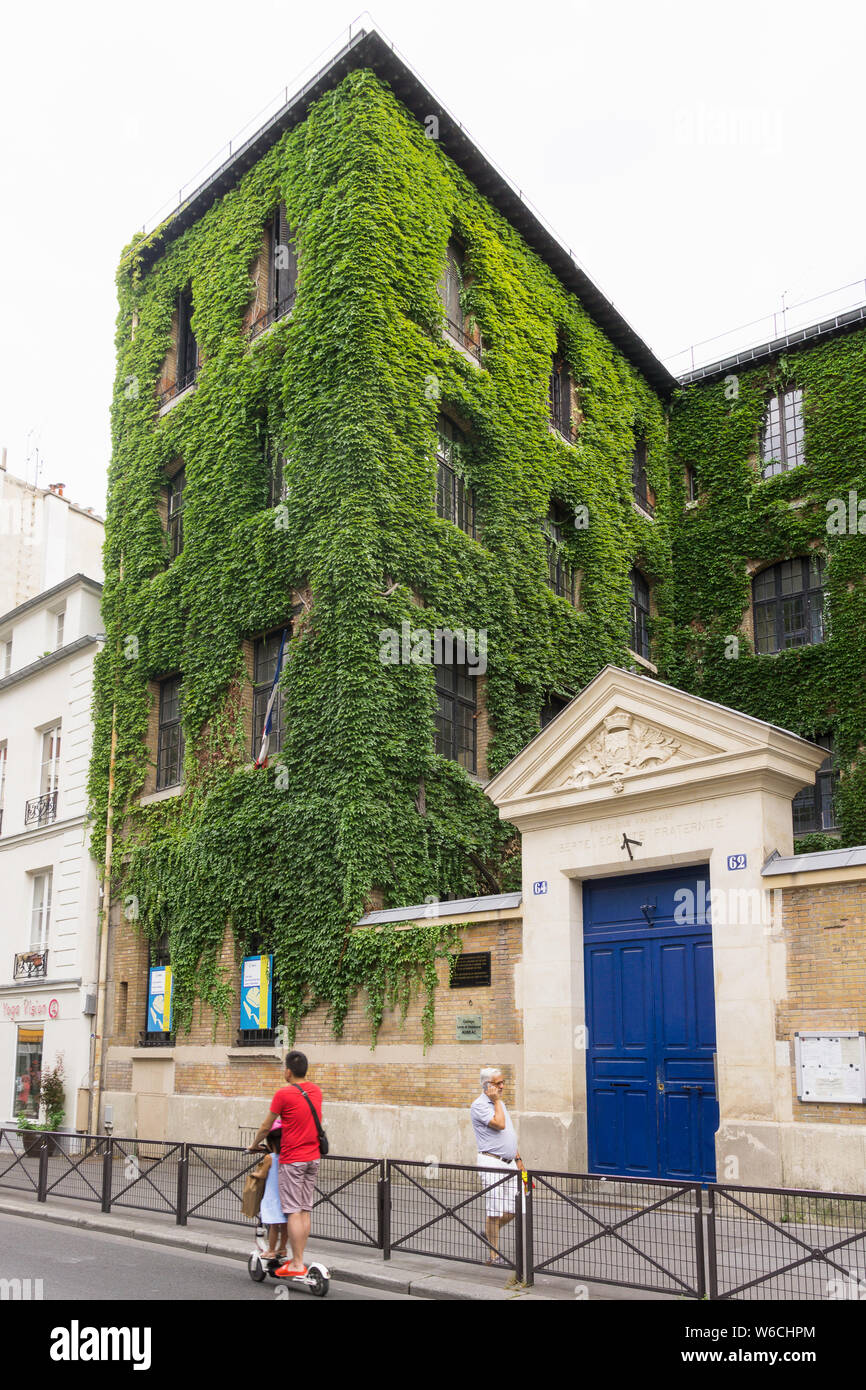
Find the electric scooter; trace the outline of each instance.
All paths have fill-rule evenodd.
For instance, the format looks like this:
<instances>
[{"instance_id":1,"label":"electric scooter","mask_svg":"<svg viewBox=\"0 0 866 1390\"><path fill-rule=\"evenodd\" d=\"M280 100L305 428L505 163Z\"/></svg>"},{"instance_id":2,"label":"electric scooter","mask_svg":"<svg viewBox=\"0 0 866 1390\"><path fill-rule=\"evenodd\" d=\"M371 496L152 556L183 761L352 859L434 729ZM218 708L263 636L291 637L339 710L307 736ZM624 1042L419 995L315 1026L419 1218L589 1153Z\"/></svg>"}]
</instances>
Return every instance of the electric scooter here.
<instances>
[{"instance_id":1,"label":"electric scooter","mask_svg":"<svg viewBox=\"0 0 866 1390\"><path fill-rule=\"evenodd\" d=\"M289 1285L305 1289L315 1296L322 1297L327 1294L330 1282L330 1270L319 1262L313 1261L307 1267L306 1274L278 1276L275 1271L285 1263L289 1256L265 1259L267 1231L260 1224L255 1231L256 1247L251 1253L248 1260L248 1273L253 1282L262 1282L268 1277L274 1278L277 1283Z\"/></svg>"}]
</instances>

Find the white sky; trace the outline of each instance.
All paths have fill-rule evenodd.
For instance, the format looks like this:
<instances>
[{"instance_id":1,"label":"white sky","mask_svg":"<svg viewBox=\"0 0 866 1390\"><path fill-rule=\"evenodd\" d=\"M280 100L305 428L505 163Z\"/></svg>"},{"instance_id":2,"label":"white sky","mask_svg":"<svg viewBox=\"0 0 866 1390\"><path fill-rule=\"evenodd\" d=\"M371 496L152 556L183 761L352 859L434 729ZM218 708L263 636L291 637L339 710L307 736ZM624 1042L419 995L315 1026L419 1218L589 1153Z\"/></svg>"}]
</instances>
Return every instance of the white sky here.
<instances>
[{"instance_id":1,"label":"white sky","mask_svg":"<svg viewBox=\"0 0 866 1390\"><path fill-rule=\"evenodd\" d=\"M599 286L661 357L780 308L783 291L789 304L865 276L862 71L866 9L840 0L727 0L721 5L702 0L536 0L518 5L508 0L376 0L373 17L429 86L550 222ZM115 267L123 246L231 138L344 31L358 12L337 0L300 5L286 0L147 0L146 4L47 1L5 8L0 23L0 151L4 193L0 213L0 443L8 446L10 472L32 477L39 448L41 484L65 481L67 497L102 510L109 445L108 409L114 366Z\"/></svg>"}]
</instances>

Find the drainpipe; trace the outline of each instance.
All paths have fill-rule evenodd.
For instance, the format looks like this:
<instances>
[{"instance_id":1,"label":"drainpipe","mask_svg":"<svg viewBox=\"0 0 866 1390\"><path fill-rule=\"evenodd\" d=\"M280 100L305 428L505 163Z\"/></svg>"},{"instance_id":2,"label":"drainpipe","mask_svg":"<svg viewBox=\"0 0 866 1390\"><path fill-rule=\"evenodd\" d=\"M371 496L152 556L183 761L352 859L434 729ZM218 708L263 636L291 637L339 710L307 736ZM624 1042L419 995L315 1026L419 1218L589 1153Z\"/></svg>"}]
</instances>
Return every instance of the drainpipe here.
<instances>
[{"instance_id":1,"label":"drainpipe","mask_svg":"<svg viewBox=\"0 0 866 1390\"><path fill-rule=\"evenodd\" d=\"M111 892L111 878L114 776L117 734L116 729L116 701L112 710L112 731L110 751L106 832L105 864L103 872L96 1016L91 1099L88 1132L94 1134L99 1122L99 1112L103 1084L104 1058L103 1036L105 1027L105 1001Z\"/></svg>"}]
</instances>

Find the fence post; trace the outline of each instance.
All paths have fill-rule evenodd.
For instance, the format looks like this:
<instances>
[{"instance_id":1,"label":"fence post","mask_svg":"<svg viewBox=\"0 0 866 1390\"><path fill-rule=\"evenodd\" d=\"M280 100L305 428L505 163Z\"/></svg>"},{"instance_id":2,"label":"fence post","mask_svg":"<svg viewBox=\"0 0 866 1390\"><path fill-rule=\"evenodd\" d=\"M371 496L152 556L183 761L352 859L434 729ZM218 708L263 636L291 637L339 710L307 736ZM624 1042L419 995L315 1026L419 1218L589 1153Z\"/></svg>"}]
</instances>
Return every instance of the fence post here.
<instances>
[{"instance_id":1,"label":"fence post","mask_svg":"<svg viewBox=\"0 0 866 1390\"><path fill-rule=\"evenodd\" d=\"M717 1275L716 1243L715 1226L715 1198L716 1188L710 1184L707 1189L708 1199L707 1230L707 1259L709 1278L709 1300L715 1300L719 1298Z\"/></svg>"},{"instance_id":2,"label":"fence post","mask_svg":"<svg viewBox=\"0 0 866 1390\"><path fill-rule=\"evenodd\" d=\"M188 1145L184 1142L180 1147L180 1155L178 1163L176 1207L176 1225L187 1225L188 1187Z\"/></svg>"},{"instance_id":3,"label":"fence post","mask_svg":"<svg viewBox=\"0 0 866 1390\"><path fill-rule=\"evenodd\" d=\"M533 1213L532 1202L533 1176L532 1172L528 1172L524 1193L524 1210L523 1268L522 1282L526 1285L531 1287L534 1283Z\"/></svg>"},{"instance_id":4,"label":"fence post","mask_svg":"<svg viewBox=\"0 0 866 1390\"><path fill-rule=\"evenodd\" d=\"M47 1138L43 1137L39 1150L39 1160L37 1186L37 1201L45 1203L47 1199L48 1161L48 1143Z\"/></svg>"},{"instance_id":5,"label":"fence post","mask_svg":"<svg viewBox=\"0 0 866 1390\"><path fill-rule=\"evenodd\" d=\"M518 1170L516 1177L517 1186L515 1210L516 1221L515 1226L515 1281L523 1282L525 1245L524 1242L524 1222L525 1218L524 1197L524 1186L522 1176L522 1171Z\"/></svg>"},{"instance_id":6,"label":"fence post","mask_svg":"<svg viewBox=\"0 0 866 1390\"><path fill-rule=\"evenodd\" d=\"M102 1194L101 1209L103 1213L109 1213L111 1206L111 1195L114 1154L113 1150L114 1140L109 1137L106 1143L106 1147L103 1157L102 1188Z\"/></svg>"},{"instance_id":7,"label":"fence post","mask_svg":"<svg viewBox=\"0 0 866 1390\"><path fill-rule=\"evenodd\" d=\"M379 1181L379 1223L380 1245L383 1252L383 1260L391 1260L391 1200L390 1177L390 1159L384 1159L382 1165L382 1176Z\"/></svg>"},{"instance_id":8,"label":"fence post","mask_svg":"<svg viewBox=\"0 0 866 1390\"><path fill-rule=\"evenodd\" d=\"M702 1189L699 1185L695 1190L696 1205L695 1210L695 1231L698 1297L703 1299L706 1293L706 1272L702 1193Z\"/></svg>"}]
</instances>

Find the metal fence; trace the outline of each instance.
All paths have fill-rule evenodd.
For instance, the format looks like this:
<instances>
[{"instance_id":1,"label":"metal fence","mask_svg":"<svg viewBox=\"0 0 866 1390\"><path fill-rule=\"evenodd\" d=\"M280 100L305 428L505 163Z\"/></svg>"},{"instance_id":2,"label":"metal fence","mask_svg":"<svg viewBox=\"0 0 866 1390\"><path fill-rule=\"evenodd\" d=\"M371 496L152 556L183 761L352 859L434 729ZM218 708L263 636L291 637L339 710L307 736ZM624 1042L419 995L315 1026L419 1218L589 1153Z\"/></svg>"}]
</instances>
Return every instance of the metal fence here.
<instances>
[{"instance_id":1,"label":"metal fence","mask_svg":"<svg viewBox=\"0 0 866 1390\"><path fill-rule=\"evenodd\" d=\"M532 1283L537 1272L554 1275L574 1281L587 1281L701 1298L706 1293L701 1188L696 1184L532 1171L527 1199L527 1282Z\"/></svg>"},{"instance_id":2,"label":"metal fence","mask_svg":"<svg viewBox=\"0 0 866 1390\"><path fill-rule=\"evenodd\" d=\"M745 1188L716 1185L709 1190L710 1298L717 1299L787 1300L792 1299L862 1299L866 1294L866 1197L809 1190Z\"/></svg>"},{"instance_id":3,"label":"metal fence","mask_svg":"<svg viewBox=\"0 0 866 1390\"><path fill-rule=\"evenodd\" d=\"M866 1288L866 1196L789 1189L749 1188L530 1170L525 1186L519 1174L465 1165L327 1155L320 1164L311 1220L313 1238L380 1249L385 1260L395 1251L475 1265L491 1264L531 1284L538 1274L691 1298L796 1300L861 1299ZM262 1158L242 1148L0 1128L0 1188L44 1202L53 1197L98 1203L103 1210L130 1208L168 1216L185 1225L190 1217L251 1229L253 1223L241 1213L245 1176Z\"/></svg>"},{"instance_id":4,"label":"metal fence","mask_svg":"<svg viewBox=\"0 0 866 1390\"><path fill-rule=\"evenodd\" d=\"M385 1256L399 1250L473 1264L494 1264L511 1270L520 1278L523 1270L523 1230L520 1174L464 1165L387 1160L388 1216Z\"/></svg>"}]
</instances>

